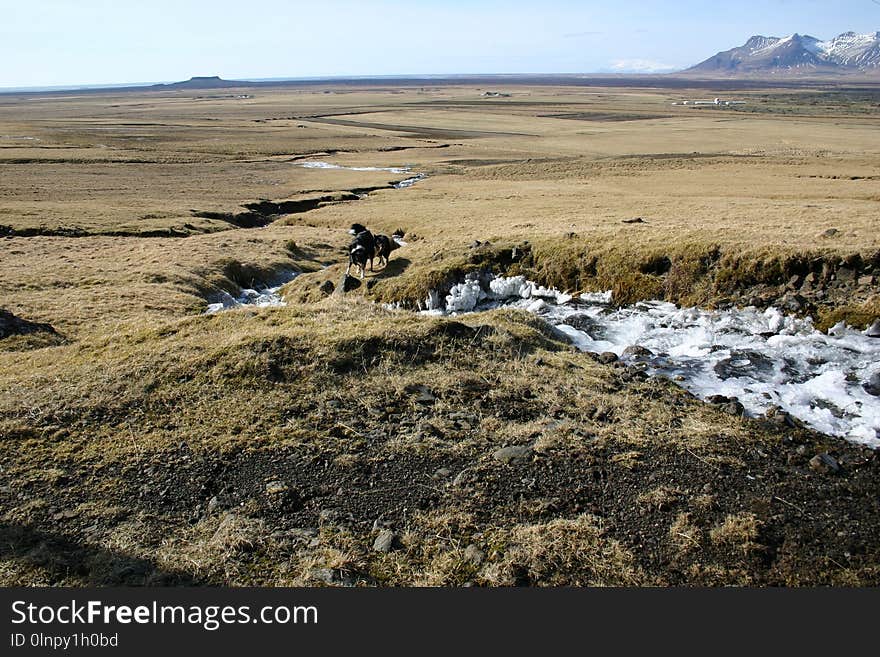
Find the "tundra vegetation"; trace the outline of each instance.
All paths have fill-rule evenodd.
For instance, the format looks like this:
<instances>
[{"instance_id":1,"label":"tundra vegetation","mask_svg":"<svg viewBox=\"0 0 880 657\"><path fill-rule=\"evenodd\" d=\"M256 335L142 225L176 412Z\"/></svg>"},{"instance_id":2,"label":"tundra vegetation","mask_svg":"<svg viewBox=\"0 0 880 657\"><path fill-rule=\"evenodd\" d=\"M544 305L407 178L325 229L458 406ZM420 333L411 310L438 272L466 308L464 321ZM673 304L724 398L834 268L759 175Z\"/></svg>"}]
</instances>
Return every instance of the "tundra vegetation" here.
<instances>
[{"instance_id":1,"label":"tundra vegetation","mask_svg":"<svg viewBox=\"0 0 880 657\"><path fill-rule=\"evenodd\" d=\"M475 86L355 86L0 95L0 475L0 583L7 585L166 584L293 585L877 585L880 581L879 463L874 451L806 429L785 415L749 419L697 400L673 384L577 351L534 316L510 309L446 319L406 311L472 272L516 273L569 292L613 290L616 304L654 298L707 307L779 305L826 328L841 320L863 329L880 314L880 149L877 87L737 90L747 105L698 109L671 105L684 97L705 97L706 89L546 86L520 80L496 97ZM352 222L387 235L403 227L406 244L353 291L340 291ZM274 282L291 270L300 274L283 288L287 306L202 313L220 295ZM415 172L428 176L403 190L392 187ZM303 168L312 160L351 168Z\"/></svg>"}]
</instances>

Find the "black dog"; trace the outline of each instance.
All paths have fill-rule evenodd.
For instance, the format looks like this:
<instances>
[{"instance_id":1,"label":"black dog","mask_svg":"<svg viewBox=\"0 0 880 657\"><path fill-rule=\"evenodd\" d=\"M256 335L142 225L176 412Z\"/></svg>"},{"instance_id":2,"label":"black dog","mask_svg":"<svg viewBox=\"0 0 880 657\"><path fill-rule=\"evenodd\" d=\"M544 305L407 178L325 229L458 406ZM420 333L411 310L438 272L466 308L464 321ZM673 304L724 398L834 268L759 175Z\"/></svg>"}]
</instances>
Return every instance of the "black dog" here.
<instances>
[{"instance_id":1,"label":"black dog","mask_svg":"<svg viewBox=\"0 0 880 657\"><path fill-rule=\"evenodd\" d=\"M367 262L369 261L371 270L373 270L373 263L376 253L376 245L374 235L362 225L358 224L353 224L349 231L356 238L349 244L349 264L346 272L346 276L350 274L351 267L354 265L360 268L360 277L362 280L365 276Z\"/></svg>"},{"instance_id":2,"label":"black dog","mask_svg":"<svg viewBox=\"0 0 880 657\"><path fill-rule=\"evenodd\" d=\"M379 260L379 264L383 266L387 266L390 253L405 244L402 240L404 233L398 229L390 238L384 235L376 235L374 239L375 247L375 255Z\"/></svg>"}]
</instances>

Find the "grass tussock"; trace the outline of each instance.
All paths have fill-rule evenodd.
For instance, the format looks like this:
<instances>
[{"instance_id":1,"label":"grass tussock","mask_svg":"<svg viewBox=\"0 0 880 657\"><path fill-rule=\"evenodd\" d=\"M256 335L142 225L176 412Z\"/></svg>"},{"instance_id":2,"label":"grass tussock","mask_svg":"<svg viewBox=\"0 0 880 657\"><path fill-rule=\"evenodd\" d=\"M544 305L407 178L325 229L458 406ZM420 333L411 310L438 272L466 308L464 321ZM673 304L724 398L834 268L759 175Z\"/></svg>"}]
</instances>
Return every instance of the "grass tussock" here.
<instances>
[{"instance_id":1,"label":"grass tussock","mask_svg":"<svg viewBox=\"0 0 880 657\"><path fill-rule=\"evenodd\" d=\"M762 549L762 545L758 541L760 533L761 523L755 515L750 512L726 516L723 522L712 528L709 533L710 540L717 546L730 548L746 553Z\"/></svg>"},{"instance_id":2,"label":"grass tussock","mask_svg":"<svg viewBox=\"0 0 880 657\"><path fill-rule=\"evenodd\" d=\"M487 582L498 585L509 585L538 583L551 586L563 583L576 586L630 586L651 584L651 578L641 571L632 554L616 541L607 537L598 519L587 515L572 519L557 519L544 524L522 525L514 527L506 534L496 539L499 543L498 556L486 569L483 575Z\"/></svg>"}]
</instances>

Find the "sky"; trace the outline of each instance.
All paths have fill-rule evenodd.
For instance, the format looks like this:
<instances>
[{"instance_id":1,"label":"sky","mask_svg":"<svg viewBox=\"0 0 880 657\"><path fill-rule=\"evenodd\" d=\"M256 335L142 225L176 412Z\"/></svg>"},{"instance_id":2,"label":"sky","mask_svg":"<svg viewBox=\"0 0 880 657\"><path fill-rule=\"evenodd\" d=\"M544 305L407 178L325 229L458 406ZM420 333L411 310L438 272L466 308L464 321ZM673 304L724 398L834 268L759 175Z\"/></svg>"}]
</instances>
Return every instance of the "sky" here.
<instances>
[{"instance_id":1,"label":"sky","mask_svg":"<svg viewBox=\"0 0 880 657\"><path fill-rule=\"evenodd\" d=\"M380 75L506 73L668 72L688 67L718 52L742 44L753 34L784 36L796 32L827 39L850 29L860 33L880 31L880 0L740 0L722 3L700 0L630 1L516 0L323 0L306 2L273 0L16 0L0 0L0 87L21 87L177 81L200 75L218 75L227 79L242 79Z\"/></svg>"}]
</instances>

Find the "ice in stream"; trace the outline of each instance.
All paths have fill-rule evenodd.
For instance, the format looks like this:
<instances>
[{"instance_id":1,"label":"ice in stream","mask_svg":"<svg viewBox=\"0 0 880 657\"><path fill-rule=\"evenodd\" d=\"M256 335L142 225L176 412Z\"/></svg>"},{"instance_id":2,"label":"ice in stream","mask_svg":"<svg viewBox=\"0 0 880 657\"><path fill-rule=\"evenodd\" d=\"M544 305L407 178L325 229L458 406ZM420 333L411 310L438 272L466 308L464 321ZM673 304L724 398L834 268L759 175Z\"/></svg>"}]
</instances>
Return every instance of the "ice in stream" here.
<instances>
[{"instance_id":1,"label":"ice in stream","mask_svg":"<svg viewBox=\"0 0 880 657\"><path fill-rule=\"evenodd\" d=\"M880 376L880 340L839 323L826 334L814 329L811 320L787 316L775 308L712 310L681 308L669 302L649 301L622 308L611 307L611 292L588 293L575 297L516 276L464 281L454 286L444 300L435 292L425 302L425 313L439 315L479 311L502 307L521 308L540 316L563 332L579 350L593 352L613 352L628 362L642 362L650 375L668 377L702 399L718 394L739 399L749 416L760 415L776 405L816 430L875 448L880 447L880 396L869 394L871 378ZM650 350L651 355L633 356L623 351L634 344Z\"/></svg>"},{"instance_id":2,"label":"ice in stream","mask_svg":"<svg viewBox=\"0 0 880 657\"><path fill-rule=\"evenodd\" d=\"M208 305L204 314L213 314L221 311L248 305L260 307L278 307L287 305L280 293L281 287L297 276L298 272L284 272L277 277L272 287L242 288L239 297L234 297L224 290L217 295L218 301Z\"/></svg>"},{"instance_id":3,"label":"ice in stream","mask_svg":"<svg viewBox=\"0 0 880 657\"><path fill-rule=\"evenodd\" d=\"M346 166L320 161L307 161L301 162L297 165L304 168L315 169L347 170L356 171L375 172L382 171L397 174L408 174L412 172L412 167L408 166L396 167L366 167ZM399 189L407 188L424 179L428 176L423 173L416 173L416 174L393 184L393 187Z\"/></svg>"}]
</instances>

